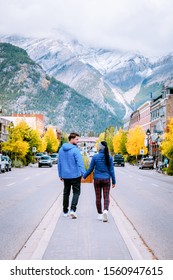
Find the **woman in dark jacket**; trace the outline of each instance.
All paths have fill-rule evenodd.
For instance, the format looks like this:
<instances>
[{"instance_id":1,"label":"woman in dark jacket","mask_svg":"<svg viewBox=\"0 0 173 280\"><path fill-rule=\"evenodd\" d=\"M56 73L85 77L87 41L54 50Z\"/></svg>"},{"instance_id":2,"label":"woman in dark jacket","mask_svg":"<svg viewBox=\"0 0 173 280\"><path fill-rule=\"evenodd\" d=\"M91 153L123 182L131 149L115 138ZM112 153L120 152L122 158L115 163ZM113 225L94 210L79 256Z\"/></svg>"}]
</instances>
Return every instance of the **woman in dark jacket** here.
<instances>
[{"instance_id":1,"label":"woman in dark jacket","mask_svg":"<svg viewBox=\"0 0 173 280\"><path fill-rule=\"evenodd\" d=\"M107 143L103 141L98 144L99 152L99 153L93 156L88 170L87 171L83 176L84 180L94 169L94 185L96 197L96 206L98 213L98 219L103 221L106 222L108 221L108 214L109 202L110 186L111 184L110 179L112 179L112 186L114 189L116 182L113 161L112 157L109 154ZM102 200L102 194L103 192L104 204L104 208L102 212L101 198Z\"/></svg>"}]
</instances>

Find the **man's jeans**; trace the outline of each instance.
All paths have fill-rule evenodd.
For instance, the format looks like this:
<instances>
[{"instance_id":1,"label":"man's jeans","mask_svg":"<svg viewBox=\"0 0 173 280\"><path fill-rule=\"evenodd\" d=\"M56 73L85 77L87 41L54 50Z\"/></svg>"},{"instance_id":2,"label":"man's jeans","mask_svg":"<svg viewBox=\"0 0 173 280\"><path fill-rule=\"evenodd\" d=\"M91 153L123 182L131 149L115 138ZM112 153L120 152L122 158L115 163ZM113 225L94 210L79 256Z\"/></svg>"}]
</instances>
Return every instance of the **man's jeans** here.
<instances>
[{"instance_id":1,"label":"man's jeans","mask_svg":"<svg viewBox=\"0 0 173 280\"><path fill-rule=\"evenodd\" d=\"M77 205L80 193L81 179L81 177L77 177L79 178L68 179L64 179L64 184L63 201L63 212L66 213L68 212L69 202L69 198L71 190L71 186L73 191L72 203L71 201L71 206L70 210L73 210L75 213Z\"/></svg>"}]
</instances>

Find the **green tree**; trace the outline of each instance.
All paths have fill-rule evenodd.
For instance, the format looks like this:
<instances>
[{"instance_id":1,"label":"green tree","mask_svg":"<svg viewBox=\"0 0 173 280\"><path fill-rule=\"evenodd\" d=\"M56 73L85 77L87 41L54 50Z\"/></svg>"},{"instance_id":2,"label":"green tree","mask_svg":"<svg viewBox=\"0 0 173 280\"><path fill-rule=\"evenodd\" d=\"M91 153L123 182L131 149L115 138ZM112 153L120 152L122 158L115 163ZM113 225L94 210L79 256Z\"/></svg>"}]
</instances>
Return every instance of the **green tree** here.
<instances>
[{"instance_id":1,"label":"green tree","mask_svg":"<svg viewBox=\"0 0 173 280\"><path fill-rule=\"evenodd\" d=\"M107 142L108 146L110 152L112 153L114 152L113 143L113 138L115 134L115 128L112 126L108 127L110 128L106 128L105 133L105 141Z\"/></svg>"}]
</instances>

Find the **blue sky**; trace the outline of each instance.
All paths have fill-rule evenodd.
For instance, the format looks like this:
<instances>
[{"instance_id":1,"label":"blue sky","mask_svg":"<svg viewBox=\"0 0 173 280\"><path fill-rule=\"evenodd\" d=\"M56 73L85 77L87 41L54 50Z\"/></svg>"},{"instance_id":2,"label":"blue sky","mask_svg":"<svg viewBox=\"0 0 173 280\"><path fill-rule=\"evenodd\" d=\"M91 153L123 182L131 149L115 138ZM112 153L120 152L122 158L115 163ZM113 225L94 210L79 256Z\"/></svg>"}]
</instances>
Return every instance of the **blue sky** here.
<instances>
[{"instance_id":1,"label":"blue sky","mask_svg":"<svg viewBox=\"0 0 173 280\"><path fill-rule=\"evenodd\" d=\"M83 43L93 46L119 49L127 51L138 51L149 56L158 55L163 55L173 51L173 21L172 10L173 0L32 0L28 1L24 0L0 0L0 9L1 13L0 20L0 34L19 34L27 36L36 36L40 37L47 36L58 36L58 30L63 30L70 34Z\"/></svg>"}]
</instances>

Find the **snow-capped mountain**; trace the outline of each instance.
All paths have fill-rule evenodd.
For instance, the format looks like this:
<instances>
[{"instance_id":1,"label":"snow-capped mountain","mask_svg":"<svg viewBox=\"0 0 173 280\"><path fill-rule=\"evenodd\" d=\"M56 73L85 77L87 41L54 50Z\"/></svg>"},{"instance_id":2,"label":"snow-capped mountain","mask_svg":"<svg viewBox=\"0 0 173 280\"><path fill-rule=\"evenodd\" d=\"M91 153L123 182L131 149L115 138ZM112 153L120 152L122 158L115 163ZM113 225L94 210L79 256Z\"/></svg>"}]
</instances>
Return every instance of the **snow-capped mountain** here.
<instances>
[{"instance_id":1,"label":"snow-capped mountain","mask_svg":"<svg viewBox=\"0 0 173 280\"><path fill-rule=\"evenodd\" d=\"M77 41L69 38L61 36L57 39L47 38L40 39L36 38L27 38L16 36L0 36L0 42L5 41L20 47L24 48L32 59L42 66L49 75L53 76L58 80L68 85L73 88L82 95L91 100L101 108L114 114L121 118L128 115L132 111L131 104L135 101L137 106L149 99L151 90L154 97L160 94L163 82L173 78L173 55L170 54L165 57L157 58L147 58L141 54L131 53L125 53L118 50L110 50L93 48L88 46L84 46Z\"/></svg>"},{"instance_id":2,"label":"snow-capped mountain","mask_svg":"<svg viewBox=\"0 0 173 280\"><path fill-rule=\"evenodd\" d=\"M57 80L46 73L40 65L36 63L30 58L25 50L8 43L0 43L0 105L3 115L11 115L12 113L35 114L35 113L44 115L45 123L46 125L50 124L54 125L64 132L77 131L82 134L87 133L94 133L97 135L105 130L106 127L113 125L118 127L122 125L122 121L110 112L102 109L90 100L76 92L75 90Z\"/></svg>"}]
</instances>

